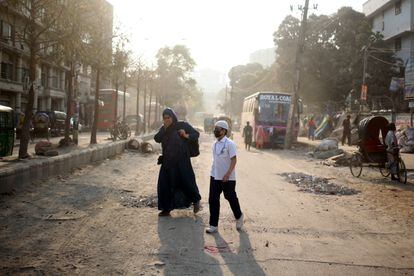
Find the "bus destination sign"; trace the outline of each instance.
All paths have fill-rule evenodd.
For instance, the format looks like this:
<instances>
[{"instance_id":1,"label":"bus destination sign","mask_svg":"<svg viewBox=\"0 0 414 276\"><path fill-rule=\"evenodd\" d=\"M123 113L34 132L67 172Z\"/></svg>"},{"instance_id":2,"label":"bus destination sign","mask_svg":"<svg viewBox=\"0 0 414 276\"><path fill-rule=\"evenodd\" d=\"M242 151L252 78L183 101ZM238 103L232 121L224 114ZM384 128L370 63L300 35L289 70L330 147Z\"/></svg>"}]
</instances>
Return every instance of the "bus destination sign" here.
<instances>
[{"instance_id":1,"label":"bus destination sign","mask_svg":"<svg viewBox=\"0 0 414 276\"><path fill-rule=\"evenodd\" d=\"M275 94L261 94L259 100L262 101L267 101L273 103L290 103L291 101L291 95Z\"/></svg>"}]
</instances>

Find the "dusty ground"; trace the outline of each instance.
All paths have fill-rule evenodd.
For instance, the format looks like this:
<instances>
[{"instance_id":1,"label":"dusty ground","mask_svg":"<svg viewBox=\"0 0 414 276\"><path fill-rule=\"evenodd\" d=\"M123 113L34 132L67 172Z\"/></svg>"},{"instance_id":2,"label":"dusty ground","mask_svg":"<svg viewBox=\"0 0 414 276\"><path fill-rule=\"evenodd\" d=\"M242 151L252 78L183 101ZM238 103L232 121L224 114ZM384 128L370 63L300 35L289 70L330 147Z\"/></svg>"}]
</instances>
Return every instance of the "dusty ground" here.
<instances>
[{"instance_id":1,"label":"dusty ground","mask_svg":"<svg viewBox=\"0 0 414 276\"><path fill-rule=\"evenodd\" d=\"M112 160L78 169L71 175L33 184L15 194L0 196L0 274L45 275L56 274L107 275L197 275L375 275L414 275L414 184L400 185L383 179L378 171L366 170L360 179L352 177L348 168L333 168L320 165L318 161L304 158L305 148L299 148L291 151L273 150L247 152L239 147L237 171L237 189L242 209L246 217L245 231L237 233L228 203L223 198L219 234L211 235L203 233L208 221L208 183L211 160L210 150L212 138L204 135L201 156L193 160L203 200L204 210L195 217L190 210L175 211L171 218L158 218L156 208L141 207L139 199L143 196L147 200L156 194L156 181L159 167L155 166L157 155L145 155L129 152ZM318 195L299 191L298 187L287 182L279 173L300 172L330 178L331 182L358 190L359 194L348 196Z\"/></svg>"}]
</instances>

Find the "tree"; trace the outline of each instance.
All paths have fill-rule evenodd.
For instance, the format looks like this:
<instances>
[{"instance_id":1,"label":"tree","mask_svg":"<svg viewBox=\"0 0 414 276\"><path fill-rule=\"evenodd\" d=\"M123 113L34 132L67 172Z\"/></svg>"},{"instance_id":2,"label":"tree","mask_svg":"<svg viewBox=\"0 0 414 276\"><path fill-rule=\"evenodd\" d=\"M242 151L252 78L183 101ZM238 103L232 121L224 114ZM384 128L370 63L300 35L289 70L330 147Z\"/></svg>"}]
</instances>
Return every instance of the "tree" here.
<instances>
[{"instance_id":1,"label":"tree","mask_svg":"<svg viewBox=\"0 0 414 276\"><path fill-rule=\"evenodd\" d=\"M313 103L330 101L343 101L351 89L359 91L361 86L363 58L363 46L384 48L384 43L381 37L372 33L369 22L363 14L355 11L351 8L345 7L340 9L332 16L321 15L319 16L313 15L309 17L305 43L305 52L303 58L302 83L300 94L307 102ZM274 41L277 48L277 61L275 65L278 88L285 91L290 91L293 78L294 57L299 29L299 20L288 15L274 34ZM385 93L390 80L391 69L388 63L392 63L392 54L388 52L378 53L378 59L387 61L382 63L378 60L370 59L372 66L371 84L379 84L370 95Z\"/></svg>"},{"instance_id":2,"label":"tree","mask_svg":"<svg viewBox=\"0 0 414 276\"><path fill-rule=\"evenodd\" d=\"M58 48L60 51L60 59L68 66L67 75L67 81L68 85L67 90L67 114L65 122L65 133L64 144L69 145L70 136L70 121L73 115L74 109L74 80L76 67L80 66L82 62L86 60L86 45L84 42L85 35L87 32L85 19L85 15L90 14L92 6L88 4L87 0L81 0L77 1L68 1L65 7L65 11L57 21L56 31L57 30L61 37L57 42Z\"/></svg>"},{"instance_id":3,"label":"tree","mask_svg":"<svg viewBox=\"0 0 414 276\"><path fill-rule=\"evenodd\" d=\"M125 49L125 41L121 38L118 42L116 46L115 51L112 58L112 78L115 85L116 94L115 98L115 102L114 125L118 119L118 97L119 83L121 79L124 79L125 86L127 81L126 76L126 71L130 63L130 52ZM124 89L124 93L126 93L126 89ZM123 120L125 119L123 115ZM124 105L125 108L125 102Z\"/></svg>"},{"instance_id":4,"label":"tree","mask_svg":"<svg viewBox=\"0 0 414 276\"><path fill-rule=\"evenodd\" d=\"M101 1L93 0L89 0L88 4L93 12L85 15L85 20L87 28L84 39L84 43L86 44L86 63L91 65L95 76L95 92L94 117L92 126L90 144L97 144L97 126L99 115L100 94L99 94L101 82L101 77L106 78L110 75L110 71L112 62L112 40L113 36L112 27L112 15L111 7L107 5L102 5Z\"/></svg>"},{"instance_id":5,"label":"tree","mask_svg":"<svg viewBox=\"0 0 414 276\"><path fill-rule=\"evenodd\" d=\"M157 60L156 79L159 82L160 96L164 105L171 106L179 106L184 107L187 101L192 101L200 94L196 87L196 81L191 76L195 63L190 54L189 49L182 45L177 45L172 48L168 47L161 48L156 55Z\"/></svg>"},{"instance_id":6,"label":"tree","mask_svg":"<svg viewBox=\"0 0 414 276\"><path fill-rule=\"evenodd\" d=\"M239 65L231 68L228 74L230 81L231 89L228 93L228 99L227 103L221 107L225 110L229 110L231 114L229 115L236 115L241 113L244 98L256 92L261 91L269 91L273 90L274 84L274 74L272 68L264 69L262 65L257 63L251 63L244 65Z\"/></svg>"},{"instance_id":7,"label":"tree","mask_svg":"<svg viewBox=\"0 0 414 276\"><path fill-rule=\"evenodd\" d=\"M55 0L5 0L0 2L0 8L4 13L9 15L9 20L14 23L16 36L16 43L28 46L29 62L29 82L28 101L25 112L25 118L23 124L19 150L19 158L29 158L28 150L30 123L32 119L36 91L38 88L39 81L37 77L37 69L40 59L46 57L50 52L55 50L55 46L60 37L55 28L60 17L63 13L64 7L61 3Z\"/></svg>"}]
</instances>

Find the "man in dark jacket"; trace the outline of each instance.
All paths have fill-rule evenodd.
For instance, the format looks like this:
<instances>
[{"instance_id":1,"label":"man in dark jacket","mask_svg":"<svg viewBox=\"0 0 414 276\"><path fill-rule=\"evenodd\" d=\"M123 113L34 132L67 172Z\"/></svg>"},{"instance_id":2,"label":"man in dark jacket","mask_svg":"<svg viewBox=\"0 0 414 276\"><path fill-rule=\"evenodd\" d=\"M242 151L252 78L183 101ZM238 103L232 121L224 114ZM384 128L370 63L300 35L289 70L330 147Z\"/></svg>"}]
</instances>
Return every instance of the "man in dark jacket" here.
<instances>
[{"instance_id":1,"label":"man in dark jacket","mask_svg":"<svg viewBox=\"0 0 414 276\"><path fill-rule=\"evenodd\" d=\"M351 124L350 120L351 116L349 115L347 115L346 120L345 118L342 124L343 128L342 143L342 147L345 143L346 138L348 141L348 145L351 146Z\"/></svg>"},{"instance_id":2,"label":"man in dark jacket","mask_svg":"<svg viewBox=\"0 0 414 276\"><path fill-rule=\"evenodd\" d=\"M245 149L249 150L250 151L251 144L252 142L253 130L251 126L250 125L249 120L248 122L247 120L246 125L243 129L242 137L244 137Z\"/></svg>"}]
</instances>

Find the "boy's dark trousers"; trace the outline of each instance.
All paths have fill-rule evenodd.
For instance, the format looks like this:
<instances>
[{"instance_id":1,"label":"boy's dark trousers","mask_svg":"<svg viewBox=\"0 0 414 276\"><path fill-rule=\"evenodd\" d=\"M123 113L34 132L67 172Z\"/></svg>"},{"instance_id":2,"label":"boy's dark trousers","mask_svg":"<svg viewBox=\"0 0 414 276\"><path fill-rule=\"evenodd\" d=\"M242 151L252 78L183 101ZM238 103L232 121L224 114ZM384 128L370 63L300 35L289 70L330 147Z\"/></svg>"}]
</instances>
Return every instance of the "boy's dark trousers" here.
<instances>
[{"instance_id":1,"label":"boy's dark trousers","mask_svg":"<svg viewBox=\"0 0 414 276\"><path fill-rule=\"evenodd\" d=\"M215 180L212 176L210 179L209 206L210 212L210 226L218 226L219 217L220 209L220 196L223 191L224 196L229 202L235 218L238 219L240 218L242 214L237 196L235 189L236 181L230 181L224 182L220 180Z\"/></svg>"}]
</instances>

